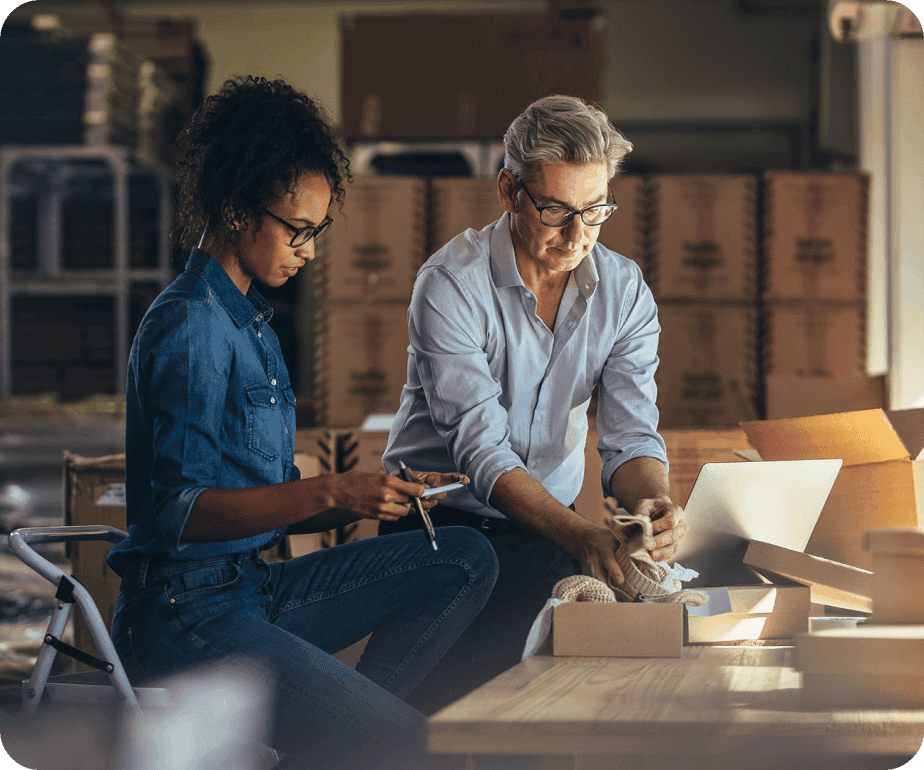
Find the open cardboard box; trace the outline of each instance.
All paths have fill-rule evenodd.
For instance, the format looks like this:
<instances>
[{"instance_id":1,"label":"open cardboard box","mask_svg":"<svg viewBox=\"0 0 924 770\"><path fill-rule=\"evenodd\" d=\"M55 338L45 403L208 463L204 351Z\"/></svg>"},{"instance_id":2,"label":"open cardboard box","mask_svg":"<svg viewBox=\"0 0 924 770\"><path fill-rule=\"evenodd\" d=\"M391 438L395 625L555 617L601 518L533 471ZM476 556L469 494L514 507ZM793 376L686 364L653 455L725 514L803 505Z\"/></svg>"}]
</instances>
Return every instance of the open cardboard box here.
<instances>
[{"instance_id":1,"label":"open cardboard box","mask_svg":"<svg viewBox=\"0 0 924 770\"><path fill-rule=\"evenodd\" d=\"M806 548L806 553L869 570L872 556L862 548L862 537L866 530L887 527L920 527L924 521L924 408L885 411L878 409L785 419L740 423L750 443L762 460L786 460L840 458L844 462Z\"/></svg>"},{"instance_id":2,"label":"open cardboard box","mask_svg":"<svg viewBox=\"0 0 924 770\"><path fill-rule=\"evenodd\" d=\"M743 641L761 639L788 639L801 632L807 631L810 611L810 589L806 586L753 585L753 586L727 586L730 611L702 616L687 614L687 643L693 644ZM713 591L718 589L700 589L707 591Z\"/></svg>"}]
</instances>

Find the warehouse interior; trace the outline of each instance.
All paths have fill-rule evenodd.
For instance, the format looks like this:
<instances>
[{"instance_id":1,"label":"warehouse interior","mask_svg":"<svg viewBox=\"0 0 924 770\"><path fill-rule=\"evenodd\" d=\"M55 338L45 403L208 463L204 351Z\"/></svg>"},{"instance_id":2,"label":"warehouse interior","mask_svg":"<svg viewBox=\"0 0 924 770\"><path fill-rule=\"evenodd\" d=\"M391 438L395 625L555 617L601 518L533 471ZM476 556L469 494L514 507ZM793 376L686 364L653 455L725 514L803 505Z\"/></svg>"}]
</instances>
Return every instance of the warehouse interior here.
<instances>
[{"instance_id":1,"label":"warehouse interior","mask_svg":"<svg viewBox=\"0 0 924 770\"><path fill-rule=\"evenodd\" d=\"M36 0L8 9L0 39L0 440L0 689L7 714L18 706L20 681L33 671L56 591L9 552L9 534L18 528L95 523L124 528L125 371L132 339L150 302L181 272L187 257L173 243L173 140L198 105L230 76L282 77L324 106L348 154L354 178L312 264L281 288L264 290L297 398L295 450L303 474L377 469L407 375L407 308L418 267L465 228L481 229L502 215L496 189L506 127L533 99L564 92L597 103L635 146L612 185L619 210L601 230L599 242L638 263L657 302L662 334L656 383L675 501L684 505L703 463L738 461L756 446L739 424L924 407L924 172L924 47L919 8L875 0L469 0L351 0L183 0ZM120 579L105 568L105 544L55 544L39 551L88 586L105 622L111 619ZM376 534L364 521L316 535L290 535L266 558L285 559ZM849 546L833 545L818 534L806 553L870 571L873 563L858 533ZM592 403L584 485L576 507L603 516ZM78 614L65 639L96 654L85 620ZM884 526L924 527L919 473L916 509ZM81 669L59 654L54 674ZM921 448L906 441L905 459L915 461ZM352 664L362 648L339 653Z\"/></svg>"}]
</instances>

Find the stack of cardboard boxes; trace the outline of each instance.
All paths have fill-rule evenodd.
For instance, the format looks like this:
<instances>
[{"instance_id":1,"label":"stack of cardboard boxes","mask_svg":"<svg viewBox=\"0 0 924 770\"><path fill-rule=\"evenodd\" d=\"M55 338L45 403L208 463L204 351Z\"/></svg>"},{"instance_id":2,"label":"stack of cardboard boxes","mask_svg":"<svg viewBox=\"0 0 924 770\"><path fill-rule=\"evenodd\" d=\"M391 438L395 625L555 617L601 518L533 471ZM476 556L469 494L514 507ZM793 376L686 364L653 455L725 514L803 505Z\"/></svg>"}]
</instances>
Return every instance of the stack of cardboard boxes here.
<instances>
[{"instance_id":1,"label":"stack of cardboard boxes","mask_svg":"<svg viewBox=\"0 0 924 770\"><path fill-rule=\"evenodd\" d=\"M357 427L367 414L396 411L406 378L408 335L406 314L417 270L425 259L426 184L416 177L380 177L357 178L345 199L342 214L333 206L334 222L317 246L324 256L321 289L322 304L318 329L318 367L321 383L316 392L316 424L332 427Z\"/></svg>"},{"instance_id":2,"label":"stack of cardboard boxes","mask_svg":"<svg viewBox=\"0 0 924 770\"><path fill-rule=\"evenodd\" d=\"M648 189L644 177L635 175L616 176L610 183L610 188L613 196L612 200L618 207L614 214L599 228L598 243L630 259L640 266L647 280L646 238L649 214Z\"/></svg>"},{"instance_id":3,"label":"stack of cardboard boxes","mask_svg":"<svg viewBox=\"0 0 924 770\"><path fill-rule=\"evenodd\" d=\"M767 417L801 417L819 412L878 407L884 405L883 380L866 378L868 178L861 174L775 171L765 174L763 202L763 311L762 368L765 378Z\"/></svg>"},{"instance_id":4,"label":"stack of cardboard boxes","mask_svg":"<svg viewBox=\"0 0 924 770\"><path fill-rule=\"evenodd\" d=\"M658 303L662 330L659 350L660 364L656 375L661 424L668 427L731 426L757 415L757 195L757 179L746 175L675 175L655 175L651 180L651 203L652 217L649 242L648 281Z\"/></svg>"},{"instance_id":5,"label":"stack of cardboard boxes","mask_svg":"<svg viewBox=\"0 0 924 770\"><path fill-rule=\"evenodd\" d=\"M455 237L469 228L479 230L498 219L504 212L499 200L497 182L496 178L466 178L436 178L431 181L431 193L429 254L434 253Z\"/></svg>"}]
</instances>

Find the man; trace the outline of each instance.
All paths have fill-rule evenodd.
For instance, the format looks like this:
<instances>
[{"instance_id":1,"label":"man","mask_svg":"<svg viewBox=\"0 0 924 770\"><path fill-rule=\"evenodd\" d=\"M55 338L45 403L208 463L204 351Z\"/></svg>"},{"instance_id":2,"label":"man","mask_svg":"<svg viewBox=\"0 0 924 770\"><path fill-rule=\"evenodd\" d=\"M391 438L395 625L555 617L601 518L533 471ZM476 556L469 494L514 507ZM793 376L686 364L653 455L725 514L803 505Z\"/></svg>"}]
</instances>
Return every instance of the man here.
<instances>
[{"instance_id":1,"label":"man","mask_svg":"<svg viewBox=\"0 0 924 770\"><path fill-rule=\"evenodd\" d=\"M636 264L596 243L600 226L616 209L608 184L632 146L610 123L602 111L570 96L549 96L534 103L512 123L505 136L505 163L498 176L498 195L506 214L479 232L469 229L434 254L419 272L409 310L410 351L407 382L382 463L391 471L402 460L409 466L464 472L472 483L430 511L434 526L467 524L485 531L499 556L500 574L489 603L448 655L409 699L426 714L433 712L519 661L529 628L559 579L582 572L621 587L624 579L614 555L619 543L611 531L576 514L572 505L582 485L588 408L594 386L600 390L597 420L603 491L627 510L652 518L655 546L649 551L656 561L672 558L687 528L682 509L670 500L665 446L657 431L654 376L659 330L656 306ZM382 533L420 524L417 516L379 525Z\"/></svg>"}]
</instances>

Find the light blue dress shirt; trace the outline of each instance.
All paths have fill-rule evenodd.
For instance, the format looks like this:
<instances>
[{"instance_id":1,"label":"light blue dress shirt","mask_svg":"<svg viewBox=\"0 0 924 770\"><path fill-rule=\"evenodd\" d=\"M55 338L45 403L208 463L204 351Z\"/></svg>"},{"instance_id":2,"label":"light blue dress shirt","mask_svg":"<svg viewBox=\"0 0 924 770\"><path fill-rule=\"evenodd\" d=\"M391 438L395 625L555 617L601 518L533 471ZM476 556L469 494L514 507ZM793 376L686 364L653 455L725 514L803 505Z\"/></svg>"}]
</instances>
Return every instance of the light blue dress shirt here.
<instances>
[{"instance_id":1,"label":"light blue dress shirt","mask_svg":"<svg viewBox=\"0 0 924 770\"><path fill-rule=\"evenodd\" d=\"M604 496L611 496L610 479L618 466L635 457L654 457L667 464L665 445L658 431L655 378L659 329L656 305L636 263L598 244L572 273L559 308L553 333L537 315L537 298L523 283L516 266L508 213L481 231L466 230L433 255L418 273L408 314L410 339L407 380L382 462L387 471L395 469L400 459L413 469L465 472L472 480L467 489L451 493L444 503L484 516L502 516L488 501L497 478L516 467L526 469L557 501L570 506L582 487L588 408L594 386L599 385L597 424Z\"/></svg>"}]
</instances>

